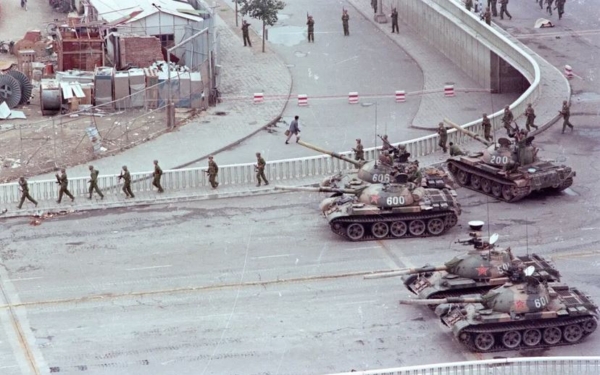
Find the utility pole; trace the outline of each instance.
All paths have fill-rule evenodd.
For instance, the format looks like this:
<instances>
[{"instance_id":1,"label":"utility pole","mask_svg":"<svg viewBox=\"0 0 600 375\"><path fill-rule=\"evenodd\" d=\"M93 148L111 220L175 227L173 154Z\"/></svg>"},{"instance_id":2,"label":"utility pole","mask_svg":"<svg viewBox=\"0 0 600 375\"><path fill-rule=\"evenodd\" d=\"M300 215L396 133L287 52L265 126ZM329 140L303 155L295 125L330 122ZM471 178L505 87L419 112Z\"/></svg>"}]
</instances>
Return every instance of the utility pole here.
<instances>
[{"instance_id":1,"label":"utility pole","mask_svg":"<svg viewBox=\"0 0 600 375\"><path fill-rule=\"evenodd\" d=\"M238 24L238 0L234 0L235 4L235 15L236 27L240 26Z\"/></svg>"},{"instance_id":2,"label":"utility pole","mask_svg":"<svg viewBox=\"0 0 600 375\"><path fill-rule=\"evenodd\" d=\"M374 20L378 23L387 23L387 17L383 12L382 6L383 4L383 0L377 0L378 2L378 6L377 8L378 10L374 17Z\"/></svg>"}]
</instances>

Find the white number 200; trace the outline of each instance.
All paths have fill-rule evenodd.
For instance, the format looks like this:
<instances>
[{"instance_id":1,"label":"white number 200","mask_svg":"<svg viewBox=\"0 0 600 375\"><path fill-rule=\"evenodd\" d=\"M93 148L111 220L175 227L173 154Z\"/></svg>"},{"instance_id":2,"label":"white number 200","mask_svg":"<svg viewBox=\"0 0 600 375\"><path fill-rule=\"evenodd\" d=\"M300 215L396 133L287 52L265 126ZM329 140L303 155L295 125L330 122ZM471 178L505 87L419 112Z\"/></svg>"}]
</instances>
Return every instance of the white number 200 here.
<instances>
[{"instance_id":1,"label":"white number 200","mask_svg":"<svg viewBox=\"0 0 600 375\"><path fill-rule=\"evenodd\" d=\"M503 165L508 163L509 161L509 160L508 156L505 156L493 155L491 159L491 162L495 164L501 164Z\"/></svg>"}]
</instances>

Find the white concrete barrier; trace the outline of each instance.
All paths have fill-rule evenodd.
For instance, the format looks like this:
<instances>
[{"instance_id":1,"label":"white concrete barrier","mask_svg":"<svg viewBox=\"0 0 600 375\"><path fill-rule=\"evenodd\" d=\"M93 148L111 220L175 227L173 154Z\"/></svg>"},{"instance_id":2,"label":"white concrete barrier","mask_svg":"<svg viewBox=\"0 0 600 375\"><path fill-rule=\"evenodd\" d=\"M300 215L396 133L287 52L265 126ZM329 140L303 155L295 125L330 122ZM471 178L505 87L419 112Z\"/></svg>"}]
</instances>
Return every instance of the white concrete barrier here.
<instances>
[{"instance_id":1,"label":"white concrete barrier","mask_svg":"<svg viewBox=\"0 0 600 375\"><path fill-rule=\"evenodd\" d=\"M600 374L600 357L532 357L530 358L512 358L465 362L449 363L377 370L360 371L332 374L330 375L596 375Z\"/></svg>"}]
</instances>

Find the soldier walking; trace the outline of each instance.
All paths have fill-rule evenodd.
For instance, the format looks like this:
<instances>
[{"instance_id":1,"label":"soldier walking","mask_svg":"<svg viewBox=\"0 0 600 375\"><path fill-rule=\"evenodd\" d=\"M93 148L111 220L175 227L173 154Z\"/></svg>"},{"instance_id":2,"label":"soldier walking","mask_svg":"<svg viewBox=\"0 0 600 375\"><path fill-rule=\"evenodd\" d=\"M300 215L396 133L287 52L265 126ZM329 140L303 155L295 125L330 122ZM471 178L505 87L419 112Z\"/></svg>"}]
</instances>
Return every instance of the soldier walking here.
<instances>
[{"instance_id":1,"label":"soldier walking","mask_svg":"<svg viewBox=\"0 0 600 375\"><path fill-rule=\"evenodd\" d=\"M119 179L123 179L124 181L123 187L122 190L125 194L127 199L128 198L135 198L131 188L131 176L129 171L128 170L127 166L122 166L122 171L119 177Z\"/></svg>"},{"instance_id":2,"label":"soldier walking","mask_svg":"<svg viewBox=\"0 0 600 375\"><path fill-rule=\"evenodd\" d=\"M314 44L314 24L315 24L314 20L312 16L308 16L307 24L308 30L308 42L313 42Z\"/></svg>"},{"instance_id":3,"label":"soldier walking","mask_svg":"<svg viewBox=\"0 0 600 375\"><path fill-rule=\"evenodd\" d=\"M540 9L543 9L543 1L545 0L535 0L538 4L539 2Z\"/></svg>"},{"instance_id":4,"label":"soldier walking","mask_svg":"<svg viewBox=\"0 0 600 375\"><path fill-rule=\"evenodd\" d=\"M19 186L21 193L21 197L19 205L18 204L18 209L21 209L25 199L27 199L33 203L34 203L35 207L37 207L38 203L36 200L31 197L29 193L28 184L24 176L19 177Z\"/></svg>"},{"instance_id":5,"label":"soldier walking","mask_svg":"<svg viewBox=\"0 0 600 375\"><path fill-rule=\"evenodd\" d=\"M555 9L557 9L558 10L559 20L561 19L563 14L564 14L564 10L565 0L556 0L556 5Z\"/></svg>"},{"instance_id":6,"label":"soldier walking","mask_svg":"<svg viewBox=\"0 0 600 375\"><path fill-rule=\"evenodd\" d=\"M500 0L501 6L500 13L500 17L503 21L503 15L506 14L509 18L511 20L512 20L512 16L510 14L507 9L507 5L509 2L509 0Z\"/></svg>"},{"instance_id":7,"label":"soldier walking","mask_svg":"<svg viewBox=\"0 0 600 375\"><path fill-rule=\"evenodd\" d=\"M491 26L491 14L490 9L488 6L483 14L482 13L481 19L486 21L485 22L486 24Z\"/></svg>"},{"instance_id":8,"label":"soldier walking","mask_svg":"<svg viewBox=\"0 0 600 375\"><path fill-rule=\"evenodd\" d=\"M483 116L482 121L482 125L484 132L484 137L487 141L491 141L493 139L491 135L491 128L492 128L490 119L488 118L486 113L484 113Z\"/></svg>"},{"instance_id":9,"label":"soldier walking","mask_svg":"<svg viewBox=\"0 0 600 375\"><path fill-rule=\"evenodd\" d=\"M355 148L353 148L354 153L355 151L355 159L358 161L364 161L364 148L361 142L361 139L356 139L356 144Z\"/></svg>"},{"instance_id":10,"label":"soldier walking","mask_svg":"<svg viewBox=\"0 0 600 375\"><path fill-rule=\"evenodd\" d=\"M546 0L546 6L547 4L546 10L549 15L552 15L552 9L553 1L555 0Z\"/></svg>"},{"instance_id":11,"label":"soldier walking","mask_svg":"<svg viewBox=\"0 0 600 375\"><path fill-rule=\"evenodd\" d=\"M503 125L507 131L508 136L511 137L513 134L513 130L514 130L511 125L514 119L514 117L508 105L506 107L505 105L504 113L502 119Z\"/></svg>"},{"instance_id":12,"label":"soldier walking","mask_svg":"<svg viewBox=\"0 0 600 375\"><path fill-rule=\"evenodd\" d=\"M444 126L443 122L439 122L439 127L437 131L439 138L438 146L442 148L444 153L448 152L447 151L447 147L446 145L447 143L447 130Z\"/></svg>"},{"instance_id":13,"label":"soldier walking","mask_svg":"<svg viewBox=\"0 0 600 375\"><path fill-rule=\"evenodd\" d=\"M255 167L257 173L256 178L257 176L257 182L258 182L256 186L261 186L261 181L264 181L265 186L270 184L269 183L265 175L265 171L266 163L260 152L257 152L256 155L257 159L257 163Z\"/></svg>"},{"instance_id":14,"label":"soldier walking","mask_svg":"<svg viewBox=\"0 0 600 375\"><path fill-rule=\"evenodd\" d=\"M241 28L242 29L244 46L247 46L252 47L252 45L249 36L249 29L250 23L249 23L245 20L243 20Z\"/></svg>"},{"instance_id":15,"label":"soldier walking","mask_svg":"<svg viewBox=\"0 0 600 375\"><path fill-rule=\"evenodd\" d=\"M390 15L392 22L392 33L397 32L395 33L399 33L398 20L398 13L396 8L393 8L392 10L391 17Z\"/></svg>"},{"instance_id":16,"label":"soldier walking","mask_svg":"<svg viewBox=\"0 0 600 375\"><path fill-rule=\"evenodd\" d=\"M158 193L163 193L164 191L161 185L161 178L163 174L163 172L158 163L158 160L154 160L154 165L153 180L152 185L158 189Z\"/></svg>"},{"instance_id":17,"label":"soldier walking","mask_svg":"<svg viewBox=\"0 0 600 375\"><path fill-rule=\"evenodd\" d=\"M531 131L531 127L535 128L537 131L538 127L539 126L534 125L534 120L536 117L534 110L531 103L528 103L528 105L525 111L526 121L526 125L525 125L528 132Z\"/></svg>"},{"instance_id":18,"label":"soldier walking","mask_svg":"<svg viewBox=\"0 0 600 375\"><path fill-rule=\"evenodd\" d=\"M90 175L90 180L87 182L90 184L89 189L89 198L87 199L91 200L92 199L93 191L95 190L98 195L102 198L103 200L104 196L99 188L97 184L97 179L99 174L98 170L94 169L93 165L89 165Z\"/></svg>"},{"instance_id":19,"label":"soldier walking","mask_svg":"<svg viewBox=\"0 0 600 375\"><path fill-rule=\"evenodd\" d=\"M563 103L562 110L558 112L563 116L563 126L562 133L564 134L565 130L567 126L571 128L571 132L574 128L574 127L570 122L569 120L570 116L570 106L566 100L564 100Z\"/></svg>"},{"instance_id":20,"label":"soldier walking","mask_svg":"<svg viewBox=\"0 0 600 375\"><path fill-rule=\"evenodd\" d=\"M285 144L289 144L289 141L294 134L296 137L296 143L298 142L300 138L299 134L300 132L298 120L299 120L299 116L295 116L293 121L291 122L289 127L288 132L289 133L287 138Z\"/></svg>"},{"instance_id":21,"label":"soldier walking","mask_svg":"<svg viewBox=\"0 0 600 375\"><path fill-rule=\"evenodd\" d=\"M58 199L56 202L60 204L62 199L63 194L65 194L69 197L70 197L72 202L73 202L75 198L74 197L68 189L68 178L66 172L67 171L63 168L59 171L61 171L61 175L56 174L57 182L60 186L59 195Z\"/></svg>"},{"instance_id":22,"label":"soldier walking","mask_svg":"<svg viewBox=\"0 0 600 375\"><path fill-rule=\"evenodd\" d=\"M209 157L207 174L209 175L209 181L213 189L217 188L219 184L216 180L216 179L218 172L218 165L214 162L213 158L214 159L213 155L210 155Z\"/></svg>"},{"instance_id":23,"label":"soldier walking","mask_svg":"<svg viewBox=\"0 0 600 375\"><path fill-rule=\"evenodd\" d=\"M344 36L349 36L349 16L346 9L343 10L342 20L343 26Z\"/></svg>"},{"instance_id":24,"label":"soldier walking","mask_svg":"<svg viewBox=\"0 0 600 375\"><path fill-rule=\"evenodd\" d=\"M492 17L497 17L498 14L497 9L497 0L488 0L488 7L491 11L491 14L494 16Z\"/></svg>"},{"instance_id":25,"label":"soldier walking","mask_svg":"<svg viewBox=\"0 0 600 375\"><path fill-rule=\"evenodd\" d=\"M465 3L465 7L470 13L472 6L473 8L473 0L466 0Z\"/></svg>"},{"instance_id":26,"label":"soldier walking","mask_svg":"<svg viewBox=\"0 0 600 375\"><path fill-rule=\"evenodd\" d=\"M377 14L378 4L378 0L371 0L371 4L375 14L376 12Z\"/></svg>"}]
</instances>

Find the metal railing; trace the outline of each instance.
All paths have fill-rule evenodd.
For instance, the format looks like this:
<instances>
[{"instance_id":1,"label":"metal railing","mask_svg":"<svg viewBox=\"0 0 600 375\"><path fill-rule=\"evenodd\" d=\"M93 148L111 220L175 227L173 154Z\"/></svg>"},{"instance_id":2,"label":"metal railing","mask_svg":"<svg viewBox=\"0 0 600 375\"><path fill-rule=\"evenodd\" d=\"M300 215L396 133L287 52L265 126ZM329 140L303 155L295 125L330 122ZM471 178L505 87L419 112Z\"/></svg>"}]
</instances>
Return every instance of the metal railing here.
<instances>
[{"instance_id":1,"label":"metal railing","mask_svg":"<svg viewBox=\"0 0 600 375\"><path fill-rule=\"evenodd\" d=\"M332 374L330 375L596 375L600 374L600 357L532 357L530 358L511 358L477 361L440 364L376 370L360 371Z\"/></svg>"}]
</instances>

